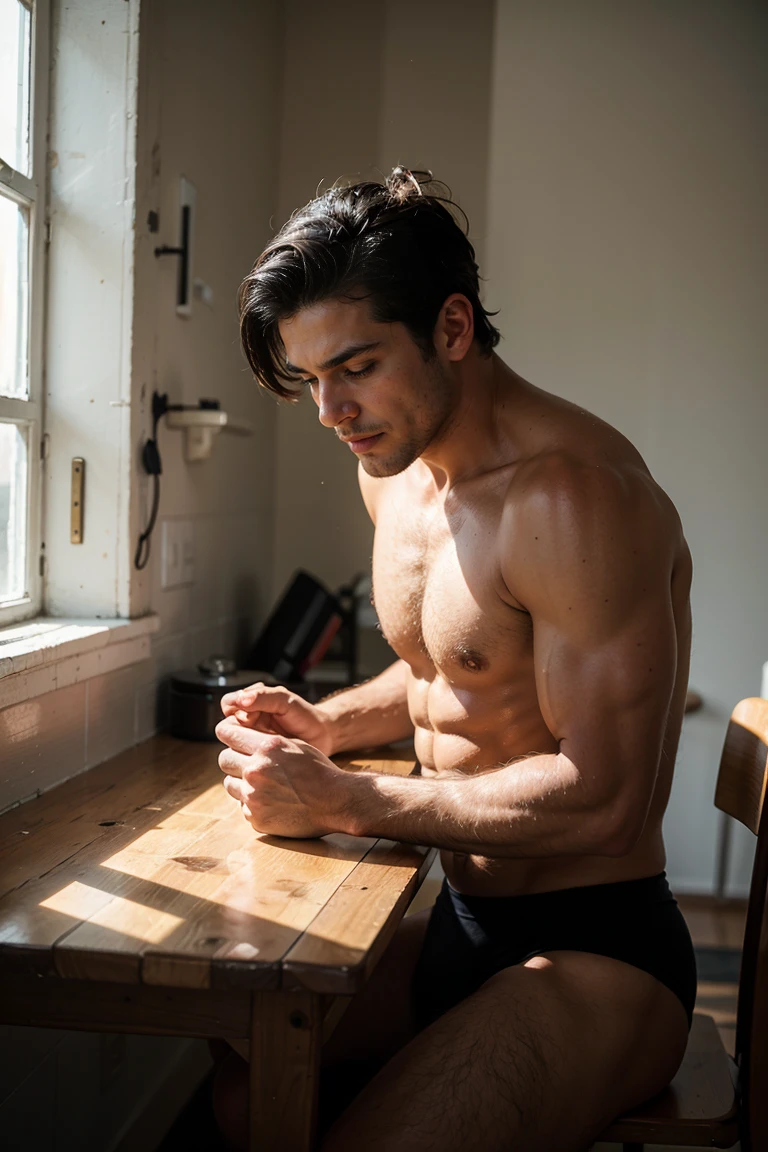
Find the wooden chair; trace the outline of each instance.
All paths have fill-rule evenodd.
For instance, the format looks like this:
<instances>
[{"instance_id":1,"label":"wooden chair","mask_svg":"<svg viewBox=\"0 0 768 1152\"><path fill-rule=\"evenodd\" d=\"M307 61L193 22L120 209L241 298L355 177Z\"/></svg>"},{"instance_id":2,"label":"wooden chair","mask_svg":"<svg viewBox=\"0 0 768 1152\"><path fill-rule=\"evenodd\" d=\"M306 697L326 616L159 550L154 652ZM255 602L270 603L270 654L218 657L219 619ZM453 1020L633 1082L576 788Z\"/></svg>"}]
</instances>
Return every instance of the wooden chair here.
<instances>
[{"instance_id":1,"label":"wooden chair","mask_svg":"<svg viewBox=\"0 0 768 1152\"><path fill-rule=\"evenodd\" d=\"M768 1152L768 918L765 911L768 886L768 810L764 804L768 774L768 699L752 698L741 701L732 713L725 740L716 788L715 805L757 834L757 849L753 868L739 985L735 1062L729 1058L724 1049L713 1019L696 1013L684 1062L669 1088L650 1102L618 1118L599 1136L600 1141L623 1143L624 1152L641 1152L646 1145L730 1148L740 1139L742 1152Z\"/></svg>"}]
</instances>

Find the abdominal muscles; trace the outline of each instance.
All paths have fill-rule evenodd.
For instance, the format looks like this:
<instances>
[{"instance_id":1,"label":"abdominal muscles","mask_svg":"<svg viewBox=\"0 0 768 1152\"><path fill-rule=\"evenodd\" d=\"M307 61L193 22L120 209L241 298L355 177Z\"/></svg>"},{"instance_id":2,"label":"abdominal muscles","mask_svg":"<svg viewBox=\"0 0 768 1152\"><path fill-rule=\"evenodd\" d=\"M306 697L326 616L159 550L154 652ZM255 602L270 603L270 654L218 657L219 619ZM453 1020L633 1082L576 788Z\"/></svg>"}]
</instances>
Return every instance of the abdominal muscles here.
<instances>
[{"instance_id":1,"label":"abdominal muscles","mask_svg":"<svg viewBox=\"0 0 768 1152\"><path fill-rule=\"evenodd\" d=\"M494 677L486 673L477 677L477 687L471 686L463 673L454 681L432 667L431 676L412 671L408 678L409 711L415 727L415 751L423 775L438 777L475 774L505 765L527 756L557 752L558 744L541 717L532 677L505 677L503 684L490 684ZM623 859L595 856L507 856L442 850L441 864L452 886L468 895L513 895L630 879L660 871L665 866L660 834Z\"/></svg>"},{"instance_id":2,"label":"abdominal muscles","mask_svg":"<svg viewBox=\"0 0 768 1152\"><path fill-rule=\"evenodd\" d=\"M452 775L459 772L469 775L503 765L521 756L557 751L557 743L544 724L532 686L522 679L516 683L506 678L504 684L494 687L485 675L479 675L477 687L468 683L465 674L458 683L433 670L432 678L420 678L412 673L409 677L408 697L410 714L414 723L416 754L424 775Z\"/></svg>"}]
</instances>

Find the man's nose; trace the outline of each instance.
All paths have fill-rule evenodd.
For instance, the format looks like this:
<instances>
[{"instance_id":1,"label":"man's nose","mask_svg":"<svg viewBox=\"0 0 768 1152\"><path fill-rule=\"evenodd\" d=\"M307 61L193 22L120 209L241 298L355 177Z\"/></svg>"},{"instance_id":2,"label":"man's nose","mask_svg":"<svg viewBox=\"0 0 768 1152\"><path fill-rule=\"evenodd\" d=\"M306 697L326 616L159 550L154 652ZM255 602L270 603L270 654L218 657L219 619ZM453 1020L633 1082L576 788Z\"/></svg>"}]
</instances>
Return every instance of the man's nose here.
<instances>
[{"instance_id":1,"label":"man's nose","mask_svg":"<svg viewBox=\"0 0 768 1152\"><path fill-rule=\"evenodd\" d=\"M321 382L318 386L316 397L319 411L319 420L325 427L335 428L345 420L356 418L359 413L359 406L347 396L343 395L339 390Z\"/></svg>"}]
</instances>

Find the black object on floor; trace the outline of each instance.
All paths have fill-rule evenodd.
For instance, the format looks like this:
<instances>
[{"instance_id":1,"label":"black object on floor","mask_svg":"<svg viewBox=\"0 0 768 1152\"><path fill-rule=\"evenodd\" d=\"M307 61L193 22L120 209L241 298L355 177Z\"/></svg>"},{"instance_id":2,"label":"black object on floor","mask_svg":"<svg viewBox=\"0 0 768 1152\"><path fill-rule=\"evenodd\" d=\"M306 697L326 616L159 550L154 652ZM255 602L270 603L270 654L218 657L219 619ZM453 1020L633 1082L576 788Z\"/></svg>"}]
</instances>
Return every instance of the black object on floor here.
<instances>
[{"instance_id":1,"label":"black object on floor","mask_svg":"<svg viewBox=\"0 0 768 1152\"><path fill-rule=\"evenodd\" d=\"M321 660L343 621L344 613L339 601L315 577L299 569L294 575L290 583L271 613L252 649L248 662L250 667L266 670L283 682L302 680L307 670Z\"/></svg>"},{"instance_id":2,"label":"black object on floor","mask_svg":"<svg viewBox=\"0 0 768 1152\"><path fill-rule=\"evenodd\" d=\"M215 1071L211 1071L200 1084L188 1103L176 1119L155 1152L229 1152L229 1148L219 1132L214 1117L211 1099L211 1092Z\"/></svg>"},{"instance_id":3,"label":"black object on floor","mask_svg":"<svg viewBox=\"0 0 768 1152\"><path fill-rule=\"evenodd\" d=\"M718 983L738 984L740 975L741 955L741 949L721 947L709 947L695 946L695 952L698 977L699 981Z\"/></svg>"}]
</instances>

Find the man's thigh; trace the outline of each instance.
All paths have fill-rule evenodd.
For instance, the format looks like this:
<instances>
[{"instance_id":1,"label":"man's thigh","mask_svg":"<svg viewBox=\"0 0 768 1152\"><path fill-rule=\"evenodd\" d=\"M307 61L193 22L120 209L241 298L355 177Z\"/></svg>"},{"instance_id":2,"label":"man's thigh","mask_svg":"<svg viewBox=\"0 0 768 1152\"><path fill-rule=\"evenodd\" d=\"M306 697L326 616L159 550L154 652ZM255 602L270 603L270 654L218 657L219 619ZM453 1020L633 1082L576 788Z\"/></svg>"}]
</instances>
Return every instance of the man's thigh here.
<instances>
[{"instance_id":1,"label":"man's thigh","mask_svg":"<svg viewBox=\"0 0 768 1152\"><path fill-rule=\"evenodd\" d=\"M624 963L585 953L556 952L498 972L475 993L419 1034L384 1067L337 1121L323 1144L323 1152L353 1152L364 1146L368 1152L424 1152L432 1148L447 1152L582 1152L617 1114L656 1093L670 1081L683 1057L687 1036L687 1019L678 998L651 976Z\"/></svg>"}]
</instances>

